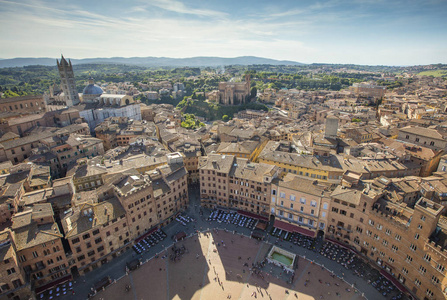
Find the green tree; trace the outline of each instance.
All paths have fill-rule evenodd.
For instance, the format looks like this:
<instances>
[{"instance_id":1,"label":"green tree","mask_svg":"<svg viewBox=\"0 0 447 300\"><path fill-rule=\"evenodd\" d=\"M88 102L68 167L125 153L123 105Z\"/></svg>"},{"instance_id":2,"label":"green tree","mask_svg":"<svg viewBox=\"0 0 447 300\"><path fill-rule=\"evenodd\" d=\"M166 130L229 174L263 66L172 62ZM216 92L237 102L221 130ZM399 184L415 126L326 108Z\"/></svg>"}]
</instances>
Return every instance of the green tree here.
<instances>
[{"instance_id":1,"label":"green tree","mask_svg":"<svg viewBox=\"0 0 447 300\"><path fill-rule=\"evenodd\" d=\"M21 96L19 94L14 92L10 90L6 90L4 93L4 97L6 98L15 97Z\"/></svg>"},{"instance_id":2,"label":"green tree","mask_svg":"<svg viewBox=\"0 0 447 300\"><path fill-rule=\"evenodd\" d=\"M222 121L227 122L229 120L229 116L227 115L223 115L222 117Z\"/></svg>"},{"instance_id":3,"label":"green tree","mask_svg":"<svg viewBox=\"0 0 447 300\"><path fill-rule=\"evenodd\" d=\"M277 85L274 83L269 83L268 88L271 88L277 90L279 89Z\"/></svg>"},{"instance_id":4,"label":"green tree","mask_svg":"<svg viewBox=\"0 0 447 300\"><path fill-rule=\"evenodd\" d=\"M250 94L251 98L256 98L257 94L257 89L255 86L251 88Z\"/></svg>"}]
</instances>

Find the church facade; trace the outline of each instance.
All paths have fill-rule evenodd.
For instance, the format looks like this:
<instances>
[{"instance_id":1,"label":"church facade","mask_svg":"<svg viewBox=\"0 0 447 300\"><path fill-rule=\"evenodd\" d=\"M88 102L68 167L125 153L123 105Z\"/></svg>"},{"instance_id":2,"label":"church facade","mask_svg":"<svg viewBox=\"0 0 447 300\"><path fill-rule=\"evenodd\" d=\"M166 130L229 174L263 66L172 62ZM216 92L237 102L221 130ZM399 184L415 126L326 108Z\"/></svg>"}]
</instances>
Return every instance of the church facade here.
<instances>
[{"instance_id":1,"label":"church facade","mask_svg":"<svg viewBox=\"0 0 447 300\"><path fill-rule=\"evenodd\" d=\"M101 87L95 84L93 78L89 78L88 84L83 90L81 95L77 92L72 64L61 55L61 60L57 64L61 80L61 86L63 93L56 95L55 89L50 88L50 95L46 97L47 103L47 107L51 110L60 109L70 107L79 111L79 115L84 121L88 123L91 133L94 133L95 127L109 117L125 117L136 120L141 120L141 111L140 104L135 101L132 96L128 95L114 94L105 94Z\"/></svg>"},{"instance_id":2,"label":"church facade","mask_svg":"<svg viewBox=\"0 0 447 300\"><path fill-rule=\"evenodd\" d=\"M220 104L229 105L238 105L244 103L249 102L250 96L250 75L245 75L245 82L223 82L219 83L218 88L219 92L218 99Z\"/></svg>"}]
</instances>

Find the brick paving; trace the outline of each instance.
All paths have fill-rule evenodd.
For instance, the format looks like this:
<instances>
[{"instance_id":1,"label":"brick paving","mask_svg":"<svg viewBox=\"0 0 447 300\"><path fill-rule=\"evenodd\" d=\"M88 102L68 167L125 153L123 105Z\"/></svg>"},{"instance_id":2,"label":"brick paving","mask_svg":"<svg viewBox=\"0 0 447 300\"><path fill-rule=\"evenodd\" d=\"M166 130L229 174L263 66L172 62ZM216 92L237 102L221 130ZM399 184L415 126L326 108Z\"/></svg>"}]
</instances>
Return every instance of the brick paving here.
<instances>
[{"instance_id":1,"label":"brick paving","mask_svg":"<svg viewBox=\"0 0 447 300\"><path fill-rule=\"evenodd\" d=\"M255 299L254 292L256 292L256 299L321 299L363 299L360 293L354 293L352 287L336 277L332 278L329 272L321 267L301 258L294 280L291 285L273 275L266 275L264 280L255 274L251 275L249 269L244 264L263 260L270 246L252 239L228 232L214 231L194 236L177 243L177 246L185 245L189 252L182 257L180 261L173 262L168 258L162 259L162 255L172 253L170 249L163 253L157 258L151 259L137 270L124 277L96 295L93 299L136 299L140 300L177 299L209 300L226 299L230 294L232 299ZM131 290L126 292L125 286L130 284ZM225 247L220 243L223 239ZM351 293L345 290L351 288Z\"/></svg>"}]
</instances>

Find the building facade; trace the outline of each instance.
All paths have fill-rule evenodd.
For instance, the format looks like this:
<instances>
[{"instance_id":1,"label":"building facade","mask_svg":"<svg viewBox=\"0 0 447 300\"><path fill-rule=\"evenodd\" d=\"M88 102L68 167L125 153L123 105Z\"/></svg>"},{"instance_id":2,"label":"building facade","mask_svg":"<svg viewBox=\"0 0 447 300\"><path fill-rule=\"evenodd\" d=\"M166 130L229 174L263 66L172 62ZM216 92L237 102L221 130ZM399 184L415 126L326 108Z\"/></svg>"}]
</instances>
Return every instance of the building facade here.
<instances>
[{"instance_id":1,"label":"building facade","mask_svg":"<svg viewBox=\"0 0 447 300\"><path fill-rule=\"evenodd\" d=\"M62 243L63 236L60 231L54 219L54 213L50 203L36 204L22 212L15 214L12 220L13 224L11 228L13 233L13 238L19 263L25 274L26 279L34 288L38 292L41 287L43 288L47 285L57 280L67 280L71 279L68 261Z\"/></svg>"},{"instance_id":2,"label":"building facade","mask_svg":"<svg viewBox=\"0 0 447 300\"><path fill-rule=\"evenodd\" d=\"M279 220L291 225L289 229L308 235L315 238L320 230L320 235L324 235L327 229L330 204L330 185L324 185L314 180L305 179L288 173L283 179L276 179L272 182L271 203L271 214L275 216L275 220Z\"/></svg>"},{"instance_id":3,"label":"building facade","mask_svg":"<svg viewBox=\"0 0 447 300\"><path fill-rule=\"evenodd\" d=\"M0 111L5 112L16 112L22 114L28 114L41 113L46 111L46 104L42 96L32 95L28 95L30 96L25 96L6 98L0 100Z\"/></svg>"},{"instance_id":4,"label":"building facade","mask_svg":"<svg viewBox=\"0 0 447 300\"><path fill-rule=\"evenodd\" d=\"M121 101L123 97L129 97L131 96L117 95L109 95L107 99L115 99L117 102L109 102L109 100L105 101L104 104L95 103L84 105L86 104L74 107L79 110L80 117L84 119L88 123L91 133L93 133L97 125L101 123L105 120L110 117L126 117L130 119L137 120L141 120L141 109L140 104L136 103L132 100L127 105L125 100Z\"/></svg>"},{"instance_id":5,"label":"building facade","mask_svg":"<svg viewBox=\"0 0 447 300\"><path fill-rule=\"evenodd\" d=\"M411 126L409 126L399 129L399 131L397 139L403 142L411 143L429 148L435 150L443 150L447 152L447 141L443 135L437 130L433 128L427 128Z\"/></svg>"},{"instance_id":6,"label":"building facade","mask_svg":"<svg viewBox=\"0 0 447 300\"><path fill-rule=\"evenodd\" d=\"M26 283L25 273L19 264L18 258L15 251L13 239L9 230L1 231L0 233L0 299L29 299L31 296L31 289L30 285Z\"/></svg>"},{"instance_id":7,"label":"building facade","mask_svg":"<svg viewBox=\"0 0 447 300\"><path fill-rule=\"evenodd\" d=\"M394 214L395 209L401 209L392 203L376 202L368 215L368 220L363 237L362 247L367 250L367 257L376 263L379 267L383 268L381 272L385 277L395 277L418 299L442 299L446 297L446 288L447 280L445 276L445 266L447 262L445 251L441 251L429 238L435 231L442 213L443 207L425 198L420 198L413 209L406 209L401 213Z\"/></svg>"},{"instance_id":8,"label":"building facade","mask_svg":"<svg viewBox=\"0 0 447 300\"><path fill-rule=\"evenodd\" d=\"M349 188L345 186L340 185L331 193L331 200L330 211L328 221L328 228L326 237L332 240L340 241L356 249L363 254L367 251L360 246L362 237L366 229L365 228L368 218L368 207L371 207L377 195L372 198L372 193L364 193L364 191L353 188Z\"/></svg>"},{"instance_id":9,"label":"building facade","mask_svg":"<svg viewBox=\"0 0 447 300\"><path fill-rule=\"evenodd\" d=\"M370 97L379 99L383 97L384 96L386 91L386 87L384 86L378 86L373 84L361 83L354 83L352 87L354 93L358 96Z\"/></svg>"},{"instance_id":10,"label":"building facade","mask_svg":"<svg viewBox=\"0 0 447 300\"><path fill-rule=\"evenodd\" d=\"M219 98L219 103L226 105L236 105L244 103L249 102L250 92L250 76L246 74L245 78L245 82L223 82L219 83L218 87L219 93L218 100Z\"/></svg>"},{"instance_id":11,"label":"building facade","mask_svg":"<svg viewBox=\"0 0 447 300\"><path fill-rule=\"evenodd\" d=\"M445 240L446 218L441 216L444 210L443 206L423 197L419 198L411 207L397 197L387 191L393 188L393 184L382 178L371 182L365 182L361 185L351 188L339 185L331 194L331 203L329 215L329 226L325 238L353 249L380 269L380 273L385 277L397 283L399 289L405 290L416 299L444 299L447 293L447 282L445 271L447 260L446 251L442 249L446 244Z\"/></svg>"},{"instance_id":12,"label":"building facade","mask_svg":"<svg viewBox=\"0 0 447 300\"><path fill-rule=\"evenodd\" d=\"M228 155L217 155L213 154L206 157L201 157L199 161L201 202L204 206L212 208L219 207L224 207L247 211L266 217L270 216L270 199L271 183L274 178L278 177L279 173L279 168L271 165L253 163L246 159Z\"/></svg>"},{"instance_id":13,"label":"building facade","mask_svg":"<svg viewBox=\"0 0 447 300\"><path fill-rule=\"evenodd\" d=\"M90 203L86 202L75 208L71 208L74 210L61 221L65 232L65 237L68 241L70 246L72 259L70 264L72 273L85 274L105 264L110 260L118 255L131 241L124 209L117 198L113 197L98 203Z\"/></svg>"}]
</instances>

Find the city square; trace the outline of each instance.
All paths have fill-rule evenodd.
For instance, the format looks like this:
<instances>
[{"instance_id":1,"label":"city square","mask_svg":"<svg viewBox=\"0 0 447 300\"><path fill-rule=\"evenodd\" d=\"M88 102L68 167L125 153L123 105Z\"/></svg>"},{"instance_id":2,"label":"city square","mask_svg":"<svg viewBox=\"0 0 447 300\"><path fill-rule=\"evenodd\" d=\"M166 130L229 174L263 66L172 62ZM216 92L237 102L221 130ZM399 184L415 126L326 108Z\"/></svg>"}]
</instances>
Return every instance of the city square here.
<instances>
[{"instance_id":1,"label":"city square","mask_svg":"<svg viewBox=\"0 0 447 300\"><path fill-rule=\"evenodd\" d=\"M196 235L176 243L185 246L189 253L185 254L180 260L174 262L165 256L172 252L170 248L146 262L137 270L129 273L96 295L93 299L123 299L127 298L142 299L227 299L248 299L252 298L267 299L363 299L361 293L351 286L325 269L303 258L299 259L298 267L292 284L287 283L278 273L280 269L269 264L261 271L263 278L258 274L251 273L252 265L264 260L271 245L245 236L222 230L214 230ZM128 284L132 289L126 291Z\"/></svg>"}]
</instances>

